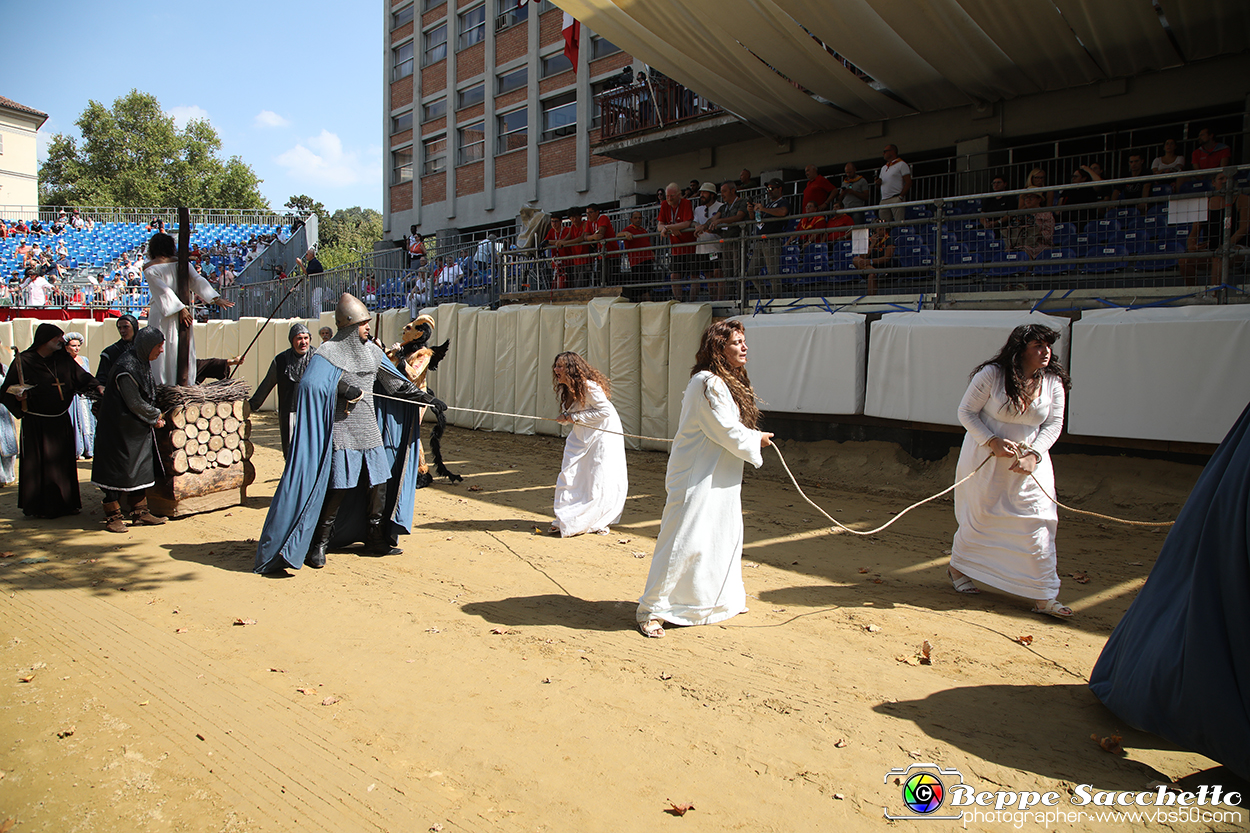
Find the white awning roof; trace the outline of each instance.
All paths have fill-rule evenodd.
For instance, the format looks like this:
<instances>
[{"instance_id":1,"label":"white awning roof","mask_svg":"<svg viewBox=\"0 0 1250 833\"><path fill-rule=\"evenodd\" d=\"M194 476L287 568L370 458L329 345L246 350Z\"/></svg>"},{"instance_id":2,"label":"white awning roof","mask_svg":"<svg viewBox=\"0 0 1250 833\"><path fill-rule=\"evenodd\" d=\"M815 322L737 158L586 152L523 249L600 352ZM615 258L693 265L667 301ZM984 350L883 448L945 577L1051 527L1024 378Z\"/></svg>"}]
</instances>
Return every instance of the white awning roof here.
<instances>
[{"instance_id":1,"label":"white awning roof","mask_svg":"<svg viewBox=\"0 0 1250 833\"><path fill-rule=\"evenodd\" d=\"M554 0L555 4L616 45L769 134L793 137L856 123L1071 87L1161 69L1250 48L1250 4L1242 0L1158 0L1167 24L1149 0L749 0ZM818 43L817 39L872 79L865 80Z\"/></svg>"}]
</instances>

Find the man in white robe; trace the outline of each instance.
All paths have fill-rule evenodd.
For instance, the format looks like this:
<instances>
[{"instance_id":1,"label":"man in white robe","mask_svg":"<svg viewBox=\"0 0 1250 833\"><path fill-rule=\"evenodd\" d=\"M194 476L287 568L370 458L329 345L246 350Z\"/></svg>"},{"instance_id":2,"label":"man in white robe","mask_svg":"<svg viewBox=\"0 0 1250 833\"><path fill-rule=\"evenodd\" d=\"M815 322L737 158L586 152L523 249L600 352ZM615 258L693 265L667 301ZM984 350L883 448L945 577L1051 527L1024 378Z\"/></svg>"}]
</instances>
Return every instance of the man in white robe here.
<instances>
[{"instance_id":1,"label":"man in white robe","mask_svg":"<svg viewBox=\"0 0 1250 833\"><path fill-rule=\"evenodd\" d=\"M178 344L180 321L191 319L192 313L176 294L177 268L176 242L169 235L159 234L153 237L149 245L150 263L142 270L150 292L148 323L164 334L168 348L156 359L151 362L152 375L157 385L176 385L178 381ZM206 302L225 308L233 307L233 303L225 300L199 272L193 264L188 264L191 292ZM194 385L196 362L195 345L192 337L189 346L189 379Z\"/></svg>"}]
</instances>

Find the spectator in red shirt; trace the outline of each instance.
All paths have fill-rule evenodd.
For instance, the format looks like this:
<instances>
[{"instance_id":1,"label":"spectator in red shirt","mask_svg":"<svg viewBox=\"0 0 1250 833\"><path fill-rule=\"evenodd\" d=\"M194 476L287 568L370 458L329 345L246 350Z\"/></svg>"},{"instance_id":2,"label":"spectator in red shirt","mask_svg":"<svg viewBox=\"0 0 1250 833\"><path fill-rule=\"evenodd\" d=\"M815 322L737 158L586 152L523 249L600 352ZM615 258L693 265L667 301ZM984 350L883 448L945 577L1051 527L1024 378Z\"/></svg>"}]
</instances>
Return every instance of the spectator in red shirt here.
<instances>
[{"instance_id":1,"label":"spectator in red shirt","mask_svg":"<svg viewBox=\"0 0 1250 833\"><path fill-rule=\"evenodd\" d=\"M817 212L817 206L812 202L806 202L803 213L809 215L798 220L795 230L796 234L788 240L790 245L797 245L803 250L813 243L825 242L826 236L822 232L827 226L826 218Z\"/></svg>"},{"instance_id":2,"label":"spectator in red shirt","mask_svg":"<svg viewBox=\"0 0 1250 833\"><path fill-rule=\"evenodd\" d=\"M693 283L694 271L694 253L693 208L689 200L682 197L677 183L670 183L665 190L665 200L660 204L657 225L657 234L671 243L670 278L674 298L679 301L683 301L683 289L692 301L697 291L697 284ZM691 281L685 288L679 281Z\"/></svg>"},{"instance_id":3,"label":"spectator in red shirt","mask_svg":"<svg viewBox=\"0 0 1250 833\"><path fill-rule=\"evenodd\" d=\"M570 257L567 263L570 286L574 288L586 288L592 284L589 255L591 247L584 242L588 230L583 218L583 210L572 208L569 212L569 223L566 234L562 237L560 245Z\"/></svg>"},{"instance_id":4,"label":"spectator in red shirt","mask_svg":"<svg viewBox=\"0 0 1250 833\"><path fill-rule=\"evenodd\" d=\"M617 236L610 220L600 212L597 206L590 205L586 209L586 219L584 239L593 253L592 270L595 276L603 276L606 281L605 286L619 286L619 260L617 256L619 245L616 241Z\"/></svg>"},{"instance_id":5,"label":"spectator in red shirt","mask_svg":"<svg viewBox=\"0 0 1250 833\"><path fill-rule=\"evenodd\" d=\"M1199 145L1192 153L1193 169L1198 170L1218 168L1229 165L1231 160L1231 150L1227 145L1216 141L1213 132L1208 128L1202 128L1199 133Z\"/></svg>"},{"instance_id":6,"label":"spectator in red shirt","mask_svg":"<svg viewBox=\"0 0 1250 833\"><path fill-rule=\"evenodd\" d=\"M565 289L568 285L568 272L569 258L564 250L564 240L568 235L568 229L565 225L566 211L553 211L547 233L544 238L544 244L552 258L553 274L553 288L558 289Z\"/></svg>"},{"instance_id":7,"label":"spectator in red shirt","mask_svg":"<svg viewBox=\"0 0 1250 833\"><path fill-rule=\"evenodd\" d=\"M849 227L842 231L833 231L834 229L851 226L855 224L853 213L841 213L830 216L825 227L831 231L828 235L828 240L832 242L848 237L850 233ZM844 207L843 203L836 200L833 206L833 211L844 211Z\"/></svg>"},{"instance_id":8,"label":"spectator in red shirt","mask_svg":"<svg viewBox=\"0 0 1250 833\"><path fill-rule=\"evenodd\" d=\"M805 169L807 181L803 194L802 203L805 207L809 203L815 204L817 212L827 210L831 197L837 189L827 178L819 174L815 165L808 165Z\"/></svg>"},{"instance_id":9,"label":"spectator in red shirt","mask_svg":"<svg viewBox=\"0 0 1250 833\"><path fill-rule=\"evenodd\" d=\"M628 261L631 284L649 283L656 280L655 269L655 250L648 248L655 245L654 236L642 226L643 216L642 211L633 211L630 216L630 223L621 230L620 236ZM650 299L650 287L639 293Z\"/></svg>"}]
</instances>

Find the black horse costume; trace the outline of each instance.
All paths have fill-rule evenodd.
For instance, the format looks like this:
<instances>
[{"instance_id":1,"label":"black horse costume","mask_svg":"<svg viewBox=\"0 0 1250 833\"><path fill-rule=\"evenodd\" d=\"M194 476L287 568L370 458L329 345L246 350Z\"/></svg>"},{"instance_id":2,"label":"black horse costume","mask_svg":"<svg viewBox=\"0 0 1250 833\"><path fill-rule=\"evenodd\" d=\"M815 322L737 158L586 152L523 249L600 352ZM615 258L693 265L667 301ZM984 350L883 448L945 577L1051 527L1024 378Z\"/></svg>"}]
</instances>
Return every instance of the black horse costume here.
<instances>
[{"instance_id":1,"label":"black horse costume","mask_svg":"<svg viewBox=\"0 0 1250 833\"><path fill-rule=\"evenodd\" d=\"M433 333L434 321L432 317L423 314L405 326L398 344L385 352L400 371L422 391L427 391L427 373L436 368L449 352L449 340L431 348L428 343ZM454 483L462 481L462 477L448 470L444 464L441 449L441 440L446 428L446 420L444 411L436 410L437 421L430 437L430 444L435 470L439 476L448 478L448 482ZM418 458L418 476L415 488L422 488L431 484L435 478L430 472L422 448ZM425 409L420 413L423 418Z\"/></svg>"}]
</instances>

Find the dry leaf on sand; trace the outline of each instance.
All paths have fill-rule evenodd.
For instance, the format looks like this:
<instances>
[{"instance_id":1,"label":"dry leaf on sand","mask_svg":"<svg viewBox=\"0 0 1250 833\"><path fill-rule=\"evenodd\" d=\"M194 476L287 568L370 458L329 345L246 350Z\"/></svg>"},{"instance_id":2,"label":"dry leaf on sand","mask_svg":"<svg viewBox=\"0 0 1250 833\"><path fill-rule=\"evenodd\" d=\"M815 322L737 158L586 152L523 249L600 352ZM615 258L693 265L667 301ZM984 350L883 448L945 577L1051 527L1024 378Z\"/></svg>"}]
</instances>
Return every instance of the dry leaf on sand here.
<instances>
[{"instance_id":1,"label":"dry leaf on sand","mask_svg":"<svg viewBox=\"0 0 1250 833\"><path fill-rule=\"evenodd\" d=\"M1118 755L1122 755L1124 751L1121 744L1122 740L1122 736L1118 735L1113 735L1101 738L1096 734L1091 734L1091 740L1095 741L1102 749L1112 754Z\"/></svg>"},{"instance_id":2,"label":"dry leaf on sand","mask_svg":"<svg viewBox=\"0 0 1250 833\"><path fill-rule=\"evenodd\" d=\"M664 812L677 817L684 816L686 812L695 809L694 804L677 804L670 802L669 808L665 809Z\"/></svg>"}]
</instances>

